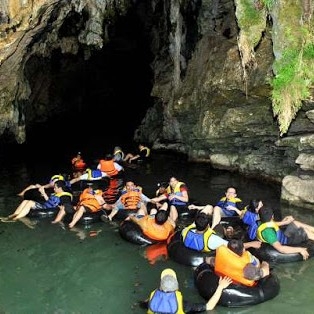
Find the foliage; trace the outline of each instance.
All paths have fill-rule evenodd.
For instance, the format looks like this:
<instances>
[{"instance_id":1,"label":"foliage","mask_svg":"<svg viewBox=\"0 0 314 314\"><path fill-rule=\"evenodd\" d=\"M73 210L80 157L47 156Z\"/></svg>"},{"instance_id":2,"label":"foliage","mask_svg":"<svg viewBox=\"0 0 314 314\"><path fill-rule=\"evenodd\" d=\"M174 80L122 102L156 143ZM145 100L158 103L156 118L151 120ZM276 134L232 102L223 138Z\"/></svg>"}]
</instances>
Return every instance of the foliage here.
<instances>
[{"instance_id":1,"label":"foliage","mask_svg":"<svg viewBox=\"0 0 314 314\"><path fill-rule=\"evenodd\" d=\"M278 117L280 133L282 135L286 133L292 121L302 106L302 100L308 99L310 96L310 90L311 86L314 81L314 65L313 61L314 55L314 44L311 42L302 46L299 50L290 48L285 51L280 59L276 61L275 65L276 67L276 76L271 83L273 88L272 95L272 102L274 115Z\"/></svg>"},{"instance_id":2,"label":"foliage","mask_svg":"<svg viewBox=\"0 0 314 314\"><path fill-rule=\"evenodd\" d=\"M276 0L261 0L261 2L268 8L266 9L270 9L274 4Z\"/></svg>"}]
</instances>

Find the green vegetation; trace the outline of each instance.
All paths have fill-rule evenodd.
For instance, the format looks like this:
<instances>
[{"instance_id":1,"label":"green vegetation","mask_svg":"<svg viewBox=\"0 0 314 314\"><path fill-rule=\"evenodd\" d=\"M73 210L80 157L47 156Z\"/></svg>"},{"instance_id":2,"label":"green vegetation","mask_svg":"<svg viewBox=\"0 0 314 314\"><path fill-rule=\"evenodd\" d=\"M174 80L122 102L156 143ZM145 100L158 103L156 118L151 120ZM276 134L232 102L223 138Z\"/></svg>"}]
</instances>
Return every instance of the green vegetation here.
<instances>
[{"instance_id":1,"label":"green vegetation","mask_svg":"<svg viewBox=\"0 0 314 314\"><path fill-rule=\"evenodd\" d=\"M281 58L275 62L276 75L273 79L271 83L273 89L272 94L272 103L274 115L278 118L279 127L281 136L287 132L292 120L294 119L297 113L302 108L302 101L311 98L310 89L314 81L314 42L313 44L311 33L304 29L303 28L304 42L299 49L294 48L289 48L285 50Z\"/></svg>"}]
</instances>

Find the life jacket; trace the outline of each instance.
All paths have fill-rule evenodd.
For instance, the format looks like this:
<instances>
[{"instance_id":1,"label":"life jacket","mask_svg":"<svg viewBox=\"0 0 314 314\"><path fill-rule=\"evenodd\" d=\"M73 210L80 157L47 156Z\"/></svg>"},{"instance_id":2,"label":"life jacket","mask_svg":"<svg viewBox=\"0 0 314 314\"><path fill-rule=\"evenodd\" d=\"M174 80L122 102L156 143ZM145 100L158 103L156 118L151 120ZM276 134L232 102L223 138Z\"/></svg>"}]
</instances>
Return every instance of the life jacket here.
<instances>
[{"instance_id":1,"label":"life jacket","mask_svg":"<svg viewBox=\"0 0 314 314\"><path fill-rule=\"evenodd\" d=\"M96 212L100 210L102 208L102 204L101 206L95 197L93 193L102 194L102 192L101 190L97 190L92 192L93 194L91 194L91 190L88 188L87 188L83 190L79 198L79 203L78 201L77 208L78 208L81 206L87 206L92 212Z\"/></svg>"},{"instance_id":2,"label":"life jacket","mask_svg":"<svg viewBox=\"0 0 314 314\"><path fill-rule=\"evenodd\" d=\"M123 160L125 156L123 151L121 150L115 150L113 155L117 157L114 159L121 161L119 160Z\"/></svg>"},{"instance_id":3,"label":"life jacket","mask_svg":"<svg viewBox=\"0 0 314 314\"><path fill-rule=\"evenodd\" d=\"M95 169L93 170L89 168L87 169L86 170L86 171L88 175L87 181L88 180L90 180L94 178L102 178L102 171L98 169Z\"/></svg>"},{"instance_id":4,"label":"life jacket","mask_svg":"<svg viewBox=\"0 0 314 314\"><path fill-rule=\"evenodd\" d=\"M155 221L155 217L153 216L146 215L139 220L138 223L142 230L145 235L154 240L160 241L167 240L170 235L174 232L174 228L169 221L167 221L163 224L162 225L158 225Z\"/></svg>"},{"instance_id":5,"label":"life jacket","mask_svg":"<svg viewBox=\"0 0 314 314\"><path fill-rule=\"evenodd\" d=\"M216 249L215 262L215 273L220 276L227 276L237 283L240 283L247 286L253 286L257 283L253 280L249 280L243 277L243 270L247 263L251 263L251 254L247 251L243 252L242 256L240 256L234 252L224 245L222 245Z\"/></svg>"},{"instance_id":6,"label":"life jacket","mask_svg":"<svg viewBox=\"0 0 314 314\"><path fill-rule=\"evenodd\" d=\"M207 228L207 229L204 233L200 233L196 232L196 228L194 223L193 223L182 230L181 234L184 245L189 248L200 252L210 252L211 250L208 246L208 241L211 235L216 233L211 228Z\"/></svg>"},{"instance_id":7,"label":"life jacket","mask_svg":"<svg viewBox=\"0 0 314 314\"><path fill-rule=\"evenodd\" d=\"M184 314L183 303L183 299L182 295L180 291L169 292L165 292L158 289L156 289L152 292L151 292L148 305L148 309L147 313L150 314L156 314L160 313L167 314Z\"/></svg>"},{"instance_id":8,"label":"life jacket","mask_svg":"<svg viewBox=\"0 0 314 314\"><path fill-rule=\"evenodd\" d=\"M287 244L288 240L288 239L284 234L283 232L279 227L274 221L270 221L268 222L262 223L257 229L257 239L262 242L267 243L267 242L263 237L262 233L265 229L270 228L274 229L274 232L275 230L277 236L277 240L282 244L284 245Z\"/></svg>"},{"instance_id":9,"label":"life jacket","mask_svg":"<svg viewBox=\"0 0 314 314\"><path fill-rule=\"evenodd\" d=\"M53 193L49 196L48 201L47 199L44 203L44 206L47 208L56 208L60 203L60 198L63 196L69 196L72 202L73 196L71 193L62 191L64 192L57 193Z\"/></svg>"},{"instance_id":10,"label":"life jacket","mask_svg":"<svg viewBox=\"0 0 314 314\"><path fill-rule=\"evenodd\" d=\"M180 191L180 187L186 183L182 182L178 182L174 188L172 189L170 185L167 188L167 194L174 194L178 196L183 196L182 192ZM172 205L187 205L187 202L184 202L175 198L169 203Z\"/></svg>"},{"instance_id":11,"label":"life jacket","mask_svg":"<svg viewBox=\"0 0 314 314\"><path fill-rule=\"evenodd\" d=\"M138 203L140 202L141 198L141 190L137 189L133 189L135 190L127 191L123 191L121 197L121 201L125 208L126 209L130 210L134 210L137 209Z\"/></svg>"},{"instance_id":12,"label":"life jacket","mask_svg":"<svg viewBox=\"0 0 314 314\"><path fill-rule=\"evenodd\" d=\"M109 160L103 160L103 159L99 161L100 165L100 169L101 171L106 173L109 177L115 176L119 173L117 169L115 168L113 159Z\"/></svg>"},{"instance_id":13,"label":"life jacket","mask_svg":"<svg viewBox=\"0 0 314 314\"><path fill-rule=\"evenodd\" d=\"M80 171L85 170L86 168L86 164L83 159L76 157L74 157L71 162L72 164L72 166L73 170Z\"/></svg>"},{"instance_id":14,"label":"life jacket","mask_svg":"<svg viewBox=\"0 0 314 314\"><path fill-rule=\"evenodd\" d=\"M258 213L254 213L245 209L245 212L242 218L242 220L247 226L248 224L247 232L249 239L254 240L256 239L258 226L259 215Z\"/></svg>"},{"instance_id":15,"label":"life jacket","mask_svg":"<svg viewBox=\"0 0 314 314\"><path fill-rule=\"evenodd\" d=\"M238 214L233 210L229 210L225 208L230 205L236 207L237 207L237 203L242 202L242 200L238 198L234 198L234 197L227 199L226 197L222 197L218 203L215 205L218 206L222 209L223 213L224 211L225 216L234 216Z\"/></svg>"},{"instance_id":16,"label":"life jacket","mask_svg":"<svg viewBox=\"0 0 314 314\"><path fill-rule=\"evenodd\" d=\"M65 181L64 176L63 176L59 174L58 175L54 175L51 177L49 182L51 183L55 183L57 181L62 180L60 181Z\"/></svg>"},{"instance_id":17,"label":"life jacket","mask_svg":"<svg viewBox=\"0 0 314 314\"><path fill-rule=\"evenodd\" d=\"M146 155L144 157L148 158L150 155L150 149L149 148L144 146L144 148L143 146L140 150L141 153L143 150L146 150Z\"/></svg>"}]
</instances>

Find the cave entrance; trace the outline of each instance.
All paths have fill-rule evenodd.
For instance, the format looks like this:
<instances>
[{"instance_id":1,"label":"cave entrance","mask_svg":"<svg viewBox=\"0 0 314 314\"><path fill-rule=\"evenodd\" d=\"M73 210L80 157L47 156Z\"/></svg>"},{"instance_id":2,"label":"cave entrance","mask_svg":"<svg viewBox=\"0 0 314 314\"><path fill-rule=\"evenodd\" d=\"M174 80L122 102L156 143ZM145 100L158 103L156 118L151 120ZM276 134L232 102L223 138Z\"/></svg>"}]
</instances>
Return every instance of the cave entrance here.
<instances>
[{"instance_id":1,"label":"cave entrance","mask_svg":"<svg viewBox=\"0 0 314 314\"><path fill-rule=\"evenodd\" d=\"M27 132L27 144L36 148L41 137L47 138L47 143L55 142L57 146L62 146L71 151L93 149L96 154L103 153L106 148L112 148L116 145L126 145L132 141L134 132L144 117L147 110L153 103L151 96L153 74L150 65L152 59L149 40L141 21L136 11L132 10L125 16L121 16L109 30L111 39L100 51L93 51L88 61L81 50L76 55L68 54L62 54L59 49L52 52L51 58L33 57L26 64L25 73L32 89L29 105L26 110Z\"/></svg>"}]
</instances>

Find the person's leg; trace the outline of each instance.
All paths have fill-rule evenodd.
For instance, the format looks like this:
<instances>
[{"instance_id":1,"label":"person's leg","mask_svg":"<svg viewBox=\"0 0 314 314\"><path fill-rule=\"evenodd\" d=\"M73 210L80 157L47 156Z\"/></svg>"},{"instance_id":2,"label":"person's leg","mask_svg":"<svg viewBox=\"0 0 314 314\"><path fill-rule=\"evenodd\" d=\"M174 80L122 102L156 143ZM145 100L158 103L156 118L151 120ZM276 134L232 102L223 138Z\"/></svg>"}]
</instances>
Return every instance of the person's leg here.
<instances>
[{"instance_id":1,"label":"person's leg","mask_svg":"<svg viewBox=\"0 0 314 314\"><path fill-rule=\"evenodd\" d=\"M9 214L9 218L13 218L11 219L16 220L18 219L26 216L30 211L34 206L35 208L35 202L31 200L24 200L18 207L14 213L10 215Z\"/></svg>"},{"instance_id":2,"label":"person's leg","mask_svg":"<svg viewBox=\"0 0 314 314\"><path fill-rule=\"evenodd\" d=\"M19 193L16 195L23 197L26 191L28 191L28 190L37 188L40 186L37 184L35 185L30 185L28 186L23 190Z\"/></svg>"},{"instance_id":3,"label":"person's leg","mask_svg":"<svg viewBox=\"0 0 314 314\"><path fill-rule=\"evenodd\" d=\"M203 209L199 210L202 212L206 214L211 215L213 214L213 210L214 210L213 206L209 204L205 205Z\"/></svg>"},{"instance_id":4,"label":"person's leg","mask_svg":"<svg viewBox=\"0 0 314 314\"><path fill-rule=\"evenodd\" d=\"M145 214L143 215L148 215L147 207L145 203L144 202L140 202L140 206L139 210Z\"/></svg>"},{"instance_id":5,"label":"person's leg","mask_svg":"<svg viewBox=\"0 0 314 314\"><path fill-rule=\"evenodd\" d=\"M125 162L130 160L129 159L134 157L133 154L129 153L125 156L124 160Z\"/></svg>"},{"instance_id":6,"label":"person's leg","mask_svg":"<svg viewBox=\"0 0 314 314\"><path fill-rule=\"evenodd\" d=\"M51 223L54 224L59 222L62 221L62 220L66 214L66 212L63 205L61 205L58 213L56 217Z\"/></svg>"},{"instance_id":7,"label":"person's leg","mask_svg":"<svg viewBox=\"0 0 314 314\"><path fill-rule=\"evenodd\" d=\"M171 219L175 222L177 221L178 217L178 212L175 206L171 205L170 208L170 210L169 215Z\"/></svg>"},{"instance_id":8,"label":"person's leg","mask_svg":"<svg viewBox=\"0 0 314 314\"><path fill-rule=\"evenodd\" d=\"M72 220L69 224L69 228L73 228L76 224L86 211L84 207L85 206L80 206L79 209L78 208L73 216Z\"/></svg>"},{"instance_id":9,"label":"person's leg","mask_svg":"<svg viewBox=\"0 0 314 314\"><path fill-rule=\"evenodd\" d=\"M220 223L221 219L221 208L219 206L215 206L213 209L213 213L212 224L211 228L214 229L216 225L218 225Z\"/></svg>"},{"instance_id":10,"label":"person's leg","mask_svg":"<svg viewBox=\"0 0 314 314\"><path fill-rule=\"evenodd\" d=\"M303 229L306 233L309 239L314 241L314 227L307 224L303 223L299 221L293 221L294 224L299 228L303 228Z\"/></svg>"}]
</instances>

